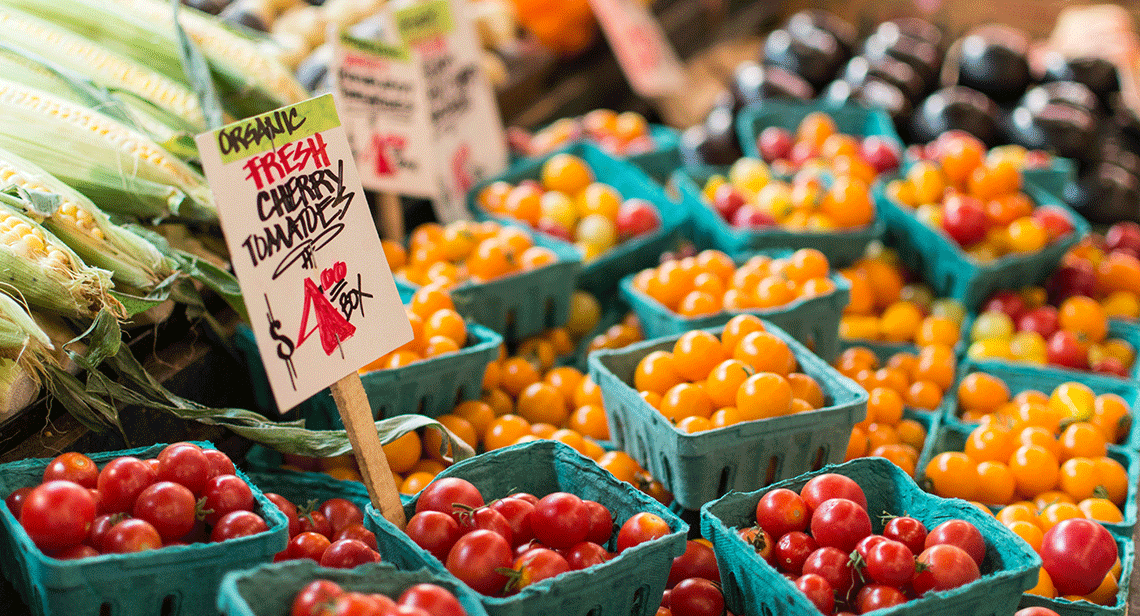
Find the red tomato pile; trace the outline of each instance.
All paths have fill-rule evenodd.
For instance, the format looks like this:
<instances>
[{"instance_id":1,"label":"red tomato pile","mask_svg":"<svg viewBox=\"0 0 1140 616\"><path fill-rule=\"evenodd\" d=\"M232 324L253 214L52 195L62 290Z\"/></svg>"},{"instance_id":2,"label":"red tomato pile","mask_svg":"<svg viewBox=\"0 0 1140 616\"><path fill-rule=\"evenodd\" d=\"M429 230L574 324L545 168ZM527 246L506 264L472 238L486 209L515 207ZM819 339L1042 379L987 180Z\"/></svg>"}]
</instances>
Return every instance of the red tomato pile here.
<instances>
[{"instance_id":1,"label":"red tomato pile","mask_svg":"<svg viewBox=\"0 0 1140 616\"><path fill-rule=\"evenodd\" d=\"M488 596L507 596L541 580L604 563L627 549L673 532L661 517L645 512L635 514L624 523L616 535L616 554L603 547L613 539L613 516L605 506L565 492L555 492L540 499L527 493L515 493L487 504L477 488L461 478L444 478L431 483L420 495L416 505L416 514L408 521L406 532L415 543L446 564L449 571L476 591Z\"/></svg>"},{"instance_id":2,"label":"red tomato pile","mask_svg":"<svg viewBox=\"0 0 1140 616\"><path fill-rule=\"evenodd\" d=\"M667 587L655 616L732 616L731 612L726 612L724 600L720 587L720 577L713 549L707 539L687 540L685 553L673 559L667 582Z\"/></svg>"},{"instance_id":3,"label":"red tomato pile","mask_svg":"<svg viewBox=\"0 0 1140 616\"><path fill-rule=\"evenodd\" d=\"M116 458L100 469L88 456L74 452L65 453L52 460L45 469L41 485L19 489L4 500L37 547L57 559L79 559L106 553L128 553L199 542L217 542L267 531L268 527L262 517L253 512L255 500L250 487L237 475L232 461L218 450L204 450L192 443L175 443L164 448L157 458L144 460L128 456Z\"/></svg>"},{"instance_id":4,"label":"red tomato pile","mask_svg":"<svg viewBox=\"0 0 1140 616\"><path fill-rule=\"evenodd\" d=\"M910 517L892 517L880 535L873 534L865 494L851 478L836 474L822 474L809 481L799 493L786 489L775 489L765 494L756 505L756 526L739 530L739 536L789 579L824 614L863 613L900 604L929 592L950 590L978 579L987 548L981 534L971 523L961 520L948 520L928 532L922 522Z\"/></svg>"},{"instance_id":5,"label":"red tomato pile","mask_svg":"<svg viewBox=\"0 0 1140 616\"><path fill-rule=\"evenodd\" d=\"M325 567L340 568L351 568L369 562L377 562L381 560L375 535L363 526L363 513L357 505L344 498L330 498L311 510L299 508L289 500L275 493L265 493L266 497L276 505L288 519L290 540L286 548L275 556L274 561L305 559L310 559Z\"/></svg>"},{"instance_id":6,"label":"red tomato pile","mask_svg":"<svg viewBox=\"0 0 1140 616\"><path fill-rule=\"evenodd\" d=\"M289 616L326 616L330 614L362 616L467 616L467 613L454 595L446 589L433 584L417 584L407 589L395 600L383 594L346 591L330 580L314 580L295 596Z\"/></svg>"}]
</instances>

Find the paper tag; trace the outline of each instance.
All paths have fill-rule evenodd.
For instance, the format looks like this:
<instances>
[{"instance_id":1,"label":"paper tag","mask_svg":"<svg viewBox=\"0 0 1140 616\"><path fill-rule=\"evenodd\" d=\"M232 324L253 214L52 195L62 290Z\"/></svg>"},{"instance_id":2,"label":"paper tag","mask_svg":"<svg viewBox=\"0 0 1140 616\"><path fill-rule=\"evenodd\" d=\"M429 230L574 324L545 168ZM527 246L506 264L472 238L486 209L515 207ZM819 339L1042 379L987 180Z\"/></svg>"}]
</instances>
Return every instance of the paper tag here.
<instances>
[{"instance_id":1,"label":"paper tag","mask_svg":"<svg viewBox=\"0 0 1140 616\"><path fill-rule=\"evenodd\" d=\"M330 93L200 135L196 139L237 277L250 312L251 323L278 407L285 411L380 356L412 339L413 335L376 233L348 142Z\"/></svg>"},{"instance_id":2,"label":"paper tag","mask_svg":"<svg viewBox=\"0 0 1140 616\"><path fill-rule=\"evenodd\" d=\"M435 175L434 148L426 95L418 58L413 58L405 45L389 45L381 42L360 40L343 33L333 39L334 51L330 69L333 75L334 95L355 155L362 184L372 190L433 199L438 189Z\"/></svg>"},{"instance_id":3,"label":"paper tag","mask_svg":"<svg viewBox=\"0 0 1140 616\"><path fill-rule=\"evenodd\" d=\"M505 134L492 88L482 71L474 28L460 0L428 0L391 7L395 29L420 62L435 147L437 194L434 204L437 215L443 222L471 218L466 206L466 193L474 184L505 169L509 160Z\"/></svg>"},{"instance_id":4,"label":"paper tag","mask_svg":"<svg viewBox=\"0 0 1140 616\"><path fill-rule=\"evenodd\" d=\"M644 5L637 0L588 0L595 14L624 74L635 92L644 98L657 98L675 94L685 85L684 68L666 37L660 24Z\"/></svg>"}]
</instances>

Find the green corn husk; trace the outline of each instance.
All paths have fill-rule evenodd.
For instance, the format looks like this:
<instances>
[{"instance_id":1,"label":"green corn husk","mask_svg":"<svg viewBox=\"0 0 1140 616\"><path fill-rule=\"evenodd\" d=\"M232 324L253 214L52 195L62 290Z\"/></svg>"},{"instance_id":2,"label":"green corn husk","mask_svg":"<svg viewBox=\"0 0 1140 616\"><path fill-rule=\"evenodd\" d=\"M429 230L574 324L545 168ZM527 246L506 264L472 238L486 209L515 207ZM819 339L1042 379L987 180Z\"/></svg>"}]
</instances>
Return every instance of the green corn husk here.
<instances>
[{"instance_id":1,"label":"green corn husk","mask_svg":"<svg viewBox=\"0 0 1140 616\"><path fill-rule=\"evenodd\" d=\"M55 0L0 0L0 3L46 19L119 53L146 64L175 81L190 85L182 64L179 42L174 32L171 6L163 1L137 0L70 0L66 3ZM234 117L248 117L303 100L308 94L280 62L261 51L256 40L224 27L217 19L188 7L181 7L180 22L190 38L201 49L207 60L226 111Z\"/></svg>"},{"instance_id":2,"label":"green corn husk","mask_svg":"<svg viewBox=\"0 0 1140 616\"><path fill-rule=\"evenodd\" d=\"M26 213L74 250L86 264L112 272L117 288L123 285L148 294L175 272L172 265L153 244L129 230L114 224L93 202L34 164L8 151L0 149L0 190L18 190L23 192Z\"/></svg>"},{"instance_id":3,"label":"green corn husk","mask_svg":"<svg viewBox=\"0 0 1140 616\"><path fill-rule=\"evenodd\" d=\"M114 213L143 218L155 218L172 214L190 219L212 221L217 218L212 195L204 177L144 135L103 114L79 106L37 89L0 78L0 146L30 161Z\"/></svg>"},{"instance_id":4,"label":"green corn husk","mask_svg":"<svg viewBox=\"0 0 1140 616\"><path fill-rule=\"evenodd\" d=\"M31 307L75 318L91 318L104 308L116 316L124 316L123 306L109 293L113 285L110 272L86 265L77 254L64 243L24 213L27 206L24 200L6 193L0 193L0 229L5 219L12 218L28 227L27 235L34 235L38 240L34 241L21 238L11 242L4 239L6 231L0 231L0 290L22 300ZM43 245L42 249L28 248L29 242Z\"/></svg>"},{"instance_id":5,"label":"green corn husk","mask_svg":"<svg viewBox=\"0 0 1140 616\"><path fill-rule=\"evenodd\" d=\"M184 160L198 160L198 153L193 135L200 131L181 118L155 105L151 102L125 91L112 93L82 76L52 64L25 51L0 43L0 75L7 79L50 93L79 106L97 110L129 127L140 131L164 148Z\"/></svg>"},{"instance_id":6,"label":"green corn husk","mask_svg":"<svg viewBox=\"0 0 1140 616\"><path fill-rule=\"evenodd\" d=\"M26 51L85 77L105 88L129 92L167 110L180 117L199 133L207 128L204 114L196 97L188 88L158 73L144 65L114 52L56 25L10 8L0 8L0 31L4 31L4 43L18 50Z\"/></svg>"}]
</instances>

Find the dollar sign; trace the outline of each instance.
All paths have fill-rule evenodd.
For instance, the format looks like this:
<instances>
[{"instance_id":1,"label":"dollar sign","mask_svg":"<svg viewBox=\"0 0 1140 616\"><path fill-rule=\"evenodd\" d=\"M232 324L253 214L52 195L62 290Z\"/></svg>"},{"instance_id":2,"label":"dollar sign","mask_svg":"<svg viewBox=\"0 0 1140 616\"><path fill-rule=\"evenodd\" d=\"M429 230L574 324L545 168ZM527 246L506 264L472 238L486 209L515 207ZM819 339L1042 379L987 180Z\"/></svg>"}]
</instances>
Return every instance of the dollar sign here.
<instances>
[{"instance_id":1,"label":"dollar sign","mask_svg":"<svg viewBox=\"0 0 1140 616\"><path fill-rule=\"evenodd\" d=\"M290 360L294 349L294 345L290 338L283 334L278 333L282 325L281 321L271 319L269 323L271 337L278 342L277 351L279 358L286 360Z\"/></svg>"}]
</instances>

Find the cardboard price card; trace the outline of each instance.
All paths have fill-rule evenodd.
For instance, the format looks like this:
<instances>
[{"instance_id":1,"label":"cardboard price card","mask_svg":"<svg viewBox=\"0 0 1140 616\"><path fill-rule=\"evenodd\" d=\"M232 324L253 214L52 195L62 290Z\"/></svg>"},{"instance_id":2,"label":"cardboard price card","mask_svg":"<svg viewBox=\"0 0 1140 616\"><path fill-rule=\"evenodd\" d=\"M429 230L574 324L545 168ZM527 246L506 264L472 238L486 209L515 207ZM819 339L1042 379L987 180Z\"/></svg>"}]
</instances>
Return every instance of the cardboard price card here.
<instances>
[{"instance_id":1,"label":"cardboard price card","mask_svg":"<svg viewBox=\"0 0 1140 616\"><path fill-rule=\"evenodd\" d=\"M685 84L684 69L658 21L639 0L588 0L627 80L635 92L644 98L659 98L679 93Z\"/></svg>"},{"instance_id":2,"label":"cardboard price card","mask_svg":"<svg viewBox=\"0 0 1140 616\"><path fill-rule=\"evenodd\" d=\"M364 195L349 145L330 93L197 136L202 162L213 192L231 259L250 313L251 323L278 407L287 410L383 354L411 340L412 332L386 261Z\"/></svg>"},{"instance_id":3,"label":"cardboard price card","mask_svg":"<svg viewBox=\"0 0 1140 616\"><path fill-rule=\"evenodd\" d=\"M364 187L374 190L427 198L436 197L437 191L431 127L427 109L427 101L418 59L412 57L405 45L389 45L379 41L363 40L342 33L334 39L334 56L330 68L333 72L334 94L348 133Z\"/></svg>"}]
</instances>

